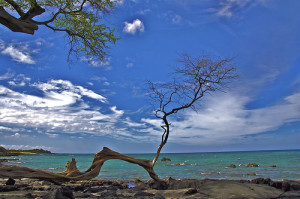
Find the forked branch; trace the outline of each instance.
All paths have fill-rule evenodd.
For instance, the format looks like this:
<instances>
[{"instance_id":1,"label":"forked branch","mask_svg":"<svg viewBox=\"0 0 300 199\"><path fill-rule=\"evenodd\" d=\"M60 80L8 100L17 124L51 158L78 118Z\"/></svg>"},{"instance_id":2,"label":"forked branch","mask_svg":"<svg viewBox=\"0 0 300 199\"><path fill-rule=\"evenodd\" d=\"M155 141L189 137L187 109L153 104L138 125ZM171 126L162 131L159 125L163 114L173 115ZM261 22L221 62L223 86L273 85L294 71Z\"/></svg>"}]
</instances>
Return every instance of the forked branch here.
<instances>
[{"instance_id":1,"label":"forked branch","mask_svg":"<svg viewBox=\"0 0 300 199\"><path fill-rule=\"evenodd\" d=\"M114 151L106 147L105 146L102 150L95 155L91 166L85 172L81 172L77 169L76 162L74 158L70 161L67 162L66 167L67 169L63 172L59 173L55 173L43 170L30 168L21 166L11 165L6 165L0 164L0 178L31 178L49 181L57 184L61 184L65 182L72 181L85 180L89 180L94 178L98 176L101 170L101 168L105 161L112 159L117 159L129 162L130 163L136 164L144 168L148 173L150 177L156 181L161 181L161 180L154 171L152 164L149 160L134 158Z\"/></svg>"}]
</instances>

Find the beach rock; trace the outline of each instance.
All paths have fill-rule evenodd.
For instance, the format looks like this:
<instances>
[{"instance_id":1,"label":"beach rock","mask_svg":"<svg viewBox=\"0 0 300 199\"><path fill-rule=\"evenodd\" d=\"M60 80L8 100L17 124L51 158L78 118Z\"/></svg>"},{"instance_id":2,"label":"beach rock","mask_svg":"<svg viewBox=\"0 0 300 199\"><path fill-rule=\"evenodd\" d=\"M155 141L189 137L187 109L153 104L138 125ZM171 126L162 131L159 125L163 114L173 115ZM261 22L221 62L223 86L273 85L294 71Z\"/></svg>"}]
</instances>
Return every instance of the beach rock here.
<instances>
[{"instance_id":1,"label":"beach rock","mask_svg":"<svg viewBox=\"0 0 300 199\"><path fill-rule=\"evenodd\" d=\"M281 182L275 181L277 182L271 182L269 185L273 187L278 189L282 189L282 182Z\"/></svg>"},{"instance_id":2,"label":"beach rock","mask_svg":"<svg viewBox=\"0 0 300 199\"><path fill-rule=\"evenodd\" d=\"M120 198L116 192L114 191L103 191L105 192L101 192L101 194L100 198Z\"/></svg>"},{"instance_id":3,"label":"beach rock","mask_svg":"<svg viewBox=\"0 0 300 199\"><path fill-rule=\"evenodd\" d=\"M69 187L62 187L60 188L54 189L54 190L50 192L45 195L44 195L43 199L75 199L75 198L72 191Z\"/></svg>"},{"instance_id":4,"label":"beach rock","mask_svg":"<svg viewBox=\"0 0 300 199\"><path fill-rule=\"evenodd\" d=\"M34 198L36 197L31 194L31 193L27 193L23 196L26 198Z\"/></svg>"},{"instance_id":5,"label":"beach rock","mask_svg":"<svg viewBox=\"0 0 300 199\"><path fill-rule=\"evenodd\" d=\"M273 181L269 178L266 179L262 178L255 178L257 179L253 179L251 182L255 184L265 184L270 185Z\"/></svg>"},{"instance_id":6,"label":"beach rock","mask_svg":"<svg viewBox=\"0 0 300 199\"><path fill-rule=\"evenodd\" d=\"M16 191L20 189L16 186L11 185L7 185L5 186L0 186L0 192L3 192Z\"/></svg>"},{"instance_id":7,"label":"beach rock","mask_svg":"<svg viewBox=\"0 0 300 199\"><path fill-rule=\"evenodd\" d=\"M257 174L253 172L251 173L247 173L246 176L256 176Z\"/></svg>"},{"instance_id":8,"label":"beach rock","mask_svg":"<svg viewBox=\"0 0 300 199\"><path fill-rule=\"evenodd\" d=\"M186 195L191 195L199 192L196 190L197 189L192 188L188 190L183 194Z\"/></svg>"},{"instance_id":9,"label":"beach rock","mask_svg":"<svg viewBox=\"0 0 300 199\"><path fill-rule=\"evenodd\" d=\"M170 177L166 180L167 184L173 183L171 182L176 182L176 179L175 179L171 177Z\"/></svg>"},{"instance_id":10,"label":"beach rock","mask_svg":"<svg viewBox=\"0 0 300 199\"><path fill-rule=\"evenodd\" d=\"M258 167L259 165L255 163L251 163L247 164L247 167Z\"/></svg>"},{"instance_id":11,"label":"beach rock","mask_svg":"<svg viewBox=\"0 0 300 199\"><path fill-rule=\"evenodd\" d=\"M15 185L15 180L11 178L9 178L6 182L5 184L8 185Z\"/></svg>"},{"instance_id":12,"label":"beach rock","mask_svg":"<svg viewBox=\"0 0 300 199\"><path fill-rule=\"evenodd\" d=\"M282 183L282 191L287 192L285 191L290 191L290 186L289 182L286 181Z\"/></svg>"},{"instance_id":13,"label":"beach rock","mask_svg":"<svg viewBox=\"0 0 300 199\"><path fill-rule=\"evenodd\" d=\"M164 181L158 181L150 180L146 183L148 184L150 188L160 190L164 190L168 189L168 184Z\"/></svg>"},{"instance_id":14,"label":"beach rock","mask_svg":"<svg viewBox=\"0 0 300 199\"><path fill-rule=\"evenodd\" d=\"M154 197L155 195L155 194L144 192L140 191L142 192L136 192L138 193L134 194L134 197Z\"/></svg>"},{"instance_id":15,"label":"beach rock","mask_svg":"<svg viewBox=\"0 0 300 199\"><path fill-rule=\"evenodd\" d=\"M171 181L168 185L168 189L178 189L191 188L198 189L200 187L203 182L195 179L181 179L183 180L179 180Z\"/></svg>"},{"instance_id":16,"label":"beach rock","mask_svg":"<svg viewBox=\"0 0 300 199\"><path fill-rule=\"evenodd\" d=\"M290 190L293 191L300 191L300 183L295 181L291 182L290 183Z\"/></svg>"},{"instance_id":17,"label":"beach rock","mask_svg":"<svg viewBox=\"0 0 300 199\"><path fill-rule=\"evenodd\" d=\"M171 161L171 159L169 158L164 157L160 160L163 161Z\"/></svg>"},{"instance_id":18,"label":"beach rock","mask_svg":"<svg viewBox=\"0 0 300 199\"><path fill-rule=\"evenodd\" d=\"M228 168L236 168L236 165L232 164L231 164L226 167Z\"/></svg>"}]
</instances>

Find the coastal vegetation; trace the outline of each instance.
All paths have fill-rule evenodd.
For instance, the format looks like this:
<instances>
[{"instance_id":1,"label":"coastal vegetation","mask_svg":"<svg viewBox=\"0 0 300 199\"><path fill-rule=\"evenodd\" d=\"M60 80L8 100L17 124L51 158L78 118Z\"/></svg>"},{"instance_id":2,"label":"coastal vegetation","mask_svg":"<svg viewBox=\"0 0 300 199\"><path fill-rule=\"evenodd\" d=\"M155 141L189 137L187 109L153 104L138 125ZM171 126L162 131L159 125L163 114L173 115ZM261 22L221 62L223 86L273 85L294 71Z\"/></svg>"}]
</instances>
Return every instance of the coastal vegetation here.
<instances>
[{"instance_id":1,"label":"coastal vegetation","mask_svg":"<svg viewBox=\"0 0 300 199\"><path fill-rule=\"evenodd\" d=\"M0 146L0 156L15 156L19 155L34 154L51 154L51 151L46 150L42 149L30 149L26 150L18 149L19 150L13 149L5 149L5 148Z\"/></svg>"}]
</instances>

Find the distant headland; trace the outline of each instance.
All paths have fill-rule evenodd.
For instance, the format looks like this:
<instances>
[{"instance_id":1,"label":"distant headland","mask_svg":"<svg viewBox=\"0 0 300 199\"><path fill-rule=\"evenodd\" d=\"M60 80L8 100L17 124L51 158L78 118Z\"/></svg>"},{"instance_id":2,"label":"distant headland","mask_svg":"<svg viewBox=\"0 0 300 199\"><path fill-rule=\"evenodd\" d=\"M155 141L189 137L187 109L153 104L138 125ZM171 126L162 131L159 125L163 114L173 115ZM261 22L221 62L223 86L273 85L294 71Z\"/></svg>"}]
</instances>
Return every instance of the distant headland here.
<instances>
[{"instance_id":1,"label":"distant headland","mask_svg":"<svg viewBox=\"0 0 300 199\"><path fill-rule=\"evenodd\" d=\"M5 149L5 148L0 146L0 156L12 156L27 155L44 154L52 154L52 152L48 151L49 150L39 149L22 150L9 149Z\"/></svg>"}]
</instances>

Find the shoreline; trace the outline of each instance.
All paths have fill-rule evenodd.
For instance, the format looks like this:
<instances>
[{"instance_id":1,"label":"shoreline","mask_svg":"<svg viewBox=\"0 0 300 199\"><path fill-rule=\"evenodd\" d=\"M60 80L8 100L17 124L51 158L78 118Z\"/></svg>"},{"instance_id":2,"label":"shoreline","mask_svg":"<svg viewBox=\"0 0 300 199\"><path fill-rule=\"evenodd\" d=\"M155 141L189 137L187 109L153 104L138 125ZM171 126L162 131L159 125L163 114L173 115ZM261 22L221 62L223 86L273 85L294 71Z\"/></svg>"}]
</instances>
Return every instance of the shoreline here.
<instances>
[{"instance_id":1,"label":"shoreline","mask_svg":"<svg viewBox=\"0 0 300 199\"><path fill-rule=\"evenodd\" d=\"M272 181L271 179L257 178L253 180L226 180L206 179L202 180L192 179L185 179L177 180L169 177L165 182L155 182L152 180L145 182L138 179L131 181L99 180L95 180L71 182L65 183L61 185L56 185L49 182L30 179L15 180L15 185L6 185L8 179L0 179L0 198L4 198L8 199L13 198L96 198L181 198L300 198L300 181L284 180L286 181Z\"/></svg>"}]
</instances>

